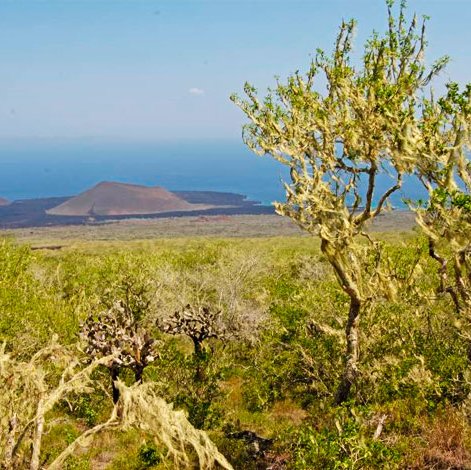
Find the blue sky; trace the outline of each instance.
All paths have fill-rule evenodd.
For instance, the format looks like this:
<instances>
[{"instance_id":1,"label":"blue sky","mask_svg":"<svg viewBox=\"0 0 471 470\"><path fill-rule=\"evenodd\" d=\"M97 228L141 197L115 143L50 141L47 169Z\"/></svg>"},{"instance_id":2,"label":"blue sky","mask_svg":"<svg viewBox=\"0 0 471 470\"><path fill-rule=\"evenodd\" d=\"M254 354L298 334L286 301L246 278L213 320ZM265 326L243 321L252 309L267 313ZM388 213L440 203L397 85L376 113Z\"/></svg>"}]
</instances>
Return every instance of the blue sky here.
<instances>
[{"instance_id":1,"label":"blue sky","mask_svg":"<svg viewBox=\"0 0 471 470\"><path fill-rule=\"evenodd\" d=\"M223 0L62 0L52 1L0 0L0 138L73 138L96 137L112 140L239 139L243 115L227 98L234 91L239 91L246 79L262 90L272 84L274 74L283 77L297 69L306 70L312 53L318 46L330 50L340 19L354 17L358 20L357 51L373 28L383 30L385 26L384 0L254 0L227 1ZM409 10L430 15L428 58L433 59L448 53L453 59L442 80L451 79L464 83L471 80L470 43L471 0L409 0Z\"/></svg>"}]
</instances>

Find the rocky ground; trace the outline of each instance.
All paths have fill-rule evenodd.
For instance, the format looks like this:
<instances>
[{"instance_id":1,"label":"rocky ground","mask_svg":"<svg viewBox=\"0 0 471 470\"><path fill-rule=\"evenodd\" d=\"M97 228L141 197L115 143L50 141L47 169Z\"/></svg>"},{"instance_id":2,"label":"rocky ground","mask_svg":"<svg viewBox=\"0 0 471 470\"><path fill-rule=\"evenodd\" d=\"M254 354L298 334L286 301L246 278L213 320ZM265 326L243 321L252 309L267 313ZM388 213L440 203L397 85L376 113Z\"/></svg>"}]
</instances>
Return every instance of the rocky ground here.
<instances>
[{"instance_id":1,"label":"rocky ground","mask_svg":"<svg viewBox=\"0 0 471 470\"><path fill-rule=\"evenodd\" d=\"M305 235L290 219L274 215L216 215L208 216L174 217L154 219L129 219L111 222L85 225L23 228L0 231L0 234L13 236L18 240L33 244L64 242L78 240L112 241L117 240L140 240L160 238L195 237L248 237L300 236ZM405 232L410 232L415 226L414 213L407 211L394 211L381 216L371 224L370 230L376 232L386 232L398 235Z\"/></svg>"}]
</instances>

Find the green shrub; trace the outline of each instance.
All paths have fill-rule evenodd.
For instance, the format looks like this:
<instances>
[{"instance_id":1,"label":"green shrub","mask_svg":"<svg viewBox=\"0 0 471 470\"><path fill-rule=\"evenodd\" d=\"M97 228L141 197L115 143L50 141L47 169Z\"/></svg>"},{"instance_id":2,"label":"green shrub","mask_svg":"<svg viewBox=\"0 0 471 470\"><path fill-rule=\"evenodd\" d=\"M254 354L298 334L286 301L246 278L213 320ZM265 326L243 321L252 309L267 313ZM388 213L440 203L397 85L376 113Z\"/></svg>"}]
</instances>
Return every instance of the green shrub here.
<instances>
[{"instance_id":1,"label":"green shrub","mask_svg":"<svg viewBox=\"0 0 471 470\"><path fill-rule=\"evenodd\" d=\"M355 414L345 408L340 408L336 414L330 426L323 425L319 428L307 425L295 431L291 448L292 458L292 467L301 470L317 468L328 469L359 469L400 468L401 454L397 449L373 437L374 430L367 426L360 415Z\"/></svg>"},{"instance_id":2,"label":"green shrub","mask_svg":"<svg viewBox=\"0 0 471 470\"><path fill-rule=\"evenodd\" d=\"M139 450L138 453L138 457L142 465L141 467L143 470L155 466L161 462L161 455L158 449L154 445L145 443Z\"/></svg>"}]
</instances>

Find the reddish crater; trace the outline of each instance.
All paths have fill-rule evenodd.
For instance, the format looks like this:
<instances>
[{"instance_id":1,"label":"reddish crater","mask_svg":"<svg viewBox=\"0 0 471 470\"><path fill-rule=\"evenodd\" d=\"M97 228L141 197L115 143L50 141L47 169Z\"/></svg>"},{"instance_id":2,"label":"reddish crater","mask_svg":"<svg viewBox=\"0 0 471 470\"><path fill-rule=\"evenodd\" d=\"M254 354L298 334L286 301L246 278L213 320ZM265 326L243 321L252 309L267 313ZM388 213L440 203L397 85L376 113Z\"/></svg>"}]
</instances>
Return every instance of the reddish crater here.
<instances>
[{"instance_id":1,"label":"reddish crater","mask_svg":"<svg viewBox=\"0 0 471 470\"><path fill-rule=\"evenodd\" d=\"M153 214L169 212L191 211L208 209L213 206L201 204L193 204L186 201L175 194L160 187L150 187L138 185L113 182L101 182L94 187L78 195L55 207L46 211L49 215L72 216L111 216Z\"/></svg>"}]
</instances>

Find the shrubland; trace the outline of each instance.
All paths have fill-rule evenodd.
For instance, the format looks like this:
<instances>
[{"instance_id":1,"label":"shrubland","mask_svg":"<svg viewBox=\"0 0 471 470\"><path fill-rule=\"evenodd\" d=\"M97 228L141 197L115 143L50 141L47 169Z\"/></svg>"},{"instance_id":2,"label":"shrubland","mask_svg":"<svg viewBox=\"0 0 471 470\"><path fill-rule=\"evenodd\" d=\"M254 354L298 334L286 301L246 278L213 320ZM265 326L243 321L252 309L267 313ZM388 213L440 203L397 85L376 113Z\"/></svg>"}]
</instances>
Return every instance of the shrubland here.
<instances>
[{"instance_id":1,"label":"shrubland","mask_svg":"<svg viewBox=\"0 0 471 470\"><path fill-rule=\"evenodd\" d=\"M198 466L209 469L217 448L235 468L467 468L470 464L469 417L471 384L469 375L468 338L454 313L453 297L440 294L440 280L424 234L413 232L396 236L379 236L383 251L388 253L391 275L400 286L392 299L386 296L369 305L362 318L361 361L354 396L340 405L335 404L336 390L342 379L345 319L342 313L349 301L316 239L293 238L203 240L158 242L144 246L127 242L110 249L89 251L72 247L58 253L32 251L9 240L2 241L2 338L4 345L1 368L2 394L2 458L8 463L9 437L14 417L17 423L14 439L23 439L15 454L24 468L30 468L38 417L42 416L44 427L38 465L47 468L60 457L62 468L169 468ZM132 368L124 367L115 386L126 393L140 393L127 401L114 404L108 363L116 356L88 355L84 327L89 317L97 321L113 306L112 299L131 305L136 328L142 328L153 341L154 359L144 367L141 380L137 382ZM162 441L163 422L158 432L148 424L157 422L160 415L177 434ZM198 453L191 445L195 439L208 450L198 465ZM215 331L203 336L196 349L192 331ZM115 345L131 356L134 352L120 339ZM22 340L18 341L18 321L22 326ZM126 415L132 412L132 424L126 425ZM375 258L365 261L373 270ZM204 430L199 438L195 428Z\"/></svg>"},{"instance_id":2,"label":"shrubland","mask_svg":"<svg viewBox=\"0 0 471 470\"><path fill-rule=\"evenodd\" d=\"M305 77L298 71L260 100L253 86L245 85L246 99L232 97L250 119L244 131L245 142L258 153L269 155L290 168L290 181L285 183L286 201L275 204L279 214L290 218L312 238L162 240L143 244L114 242L100 251L81 246L48 255L5 239L0 246L0 333L3 344L0 354L0 450L3 468L201 468L280 469L471 468L471 330L471 240L470 88L448 83L446 93L437 99L429 85L446 64L446 57L426 68L424 60L426 20L406 19L405 1L394 14L394 2L388 1L387 33L374 33L366 45L360 67L351 58L354 22L343 22L331 57L319 50ZM425 201L407 201L417 217L418 229L406 234L374 234L368 229L384 212L407 175L414 175L429 195ZM379 181L386 175L391 184L385 188Z\"/></svg>"}]
</instances>

